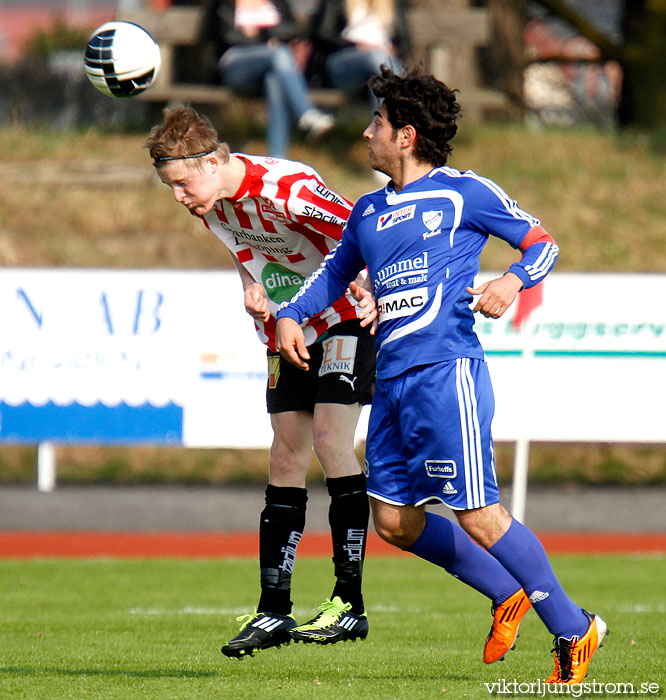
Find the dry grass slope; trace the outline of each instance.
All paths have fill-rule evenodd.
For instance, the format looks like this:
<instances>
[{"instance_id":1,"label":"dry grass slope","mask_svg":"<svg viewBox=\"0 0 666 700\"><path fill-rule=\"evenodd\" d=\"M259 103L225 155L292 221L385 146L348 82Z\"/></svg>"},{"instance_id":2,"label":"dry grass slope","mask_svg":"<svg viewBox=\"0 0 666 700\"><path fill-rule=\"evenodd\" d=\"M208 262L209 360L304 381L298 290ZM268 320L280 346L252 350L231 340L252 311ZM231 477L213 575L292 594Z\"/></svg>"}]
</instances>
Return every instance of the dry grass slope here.
<instances>
[{"instance_id":1,"label":"dry grass slope","mask_svg":"<svg viewBox=\"0 0 666 700\"><path fill-rule=\"evenodd\" d=\"M232 266L225 248L182 208L177 206L153 172L140 134L60 133L8 129L0 130L0 266L41 266L212 269ZM531 132L516 126L478 126L462 124L451 165L461 169L471 169L498 182L526 210L540 217L545 228L555 236L561 248L558 271L663 272L666 268L666 199L663 188L666 165L639 136L619 138L616 134L582 130ZM60 477L67 480L160 481L218 481L263 477L266 453L256 452L104 448L59 448ZM534 447L532 454L532 478L546 480L559 478L624 481L666 481L666 457L660 449L598 446ZM290 156L311 164L323 175L330 187L353 200L377 185L368 167L361 137L351 143L336 141L317 149L295 143ZM34 474L34 449L3 446L0 450L0 481L31 480ZM516 255L503 243L490 241L482 261L487 270L507 267ZM512 448L506 445L498 450L498 461L506 478L511 464ZM235 142L230 138L231 149L261 153L263 142Z\"/></svg>"}]
</instances>

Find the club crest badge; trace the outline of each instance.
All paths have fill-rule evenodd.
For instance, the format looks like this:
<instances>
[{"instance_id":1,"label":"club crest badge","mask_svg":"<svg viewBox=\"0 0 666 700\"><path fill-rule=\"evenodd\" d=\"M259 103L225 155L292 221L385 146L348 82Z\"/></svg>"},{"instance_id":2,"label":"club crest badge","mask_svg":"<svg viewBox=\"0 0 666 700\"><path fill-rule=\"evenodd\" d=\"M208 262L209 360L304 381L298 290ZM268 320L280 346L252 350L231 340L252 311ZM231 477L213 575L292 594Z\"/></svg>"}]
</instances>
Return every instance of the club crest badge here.
<instances>
[{"instance_id":1,"label":"club crest badge","mask_svg":"<svg viewBox=\"0 0 666 700\"><path fill-rule=\"evenodd\" d=\"M421 215L422 220L428 231L423 234L423 239L426 239L441 233L441 225L443 218L443 210L423 212Z\"/></svg>"}]
</instances>

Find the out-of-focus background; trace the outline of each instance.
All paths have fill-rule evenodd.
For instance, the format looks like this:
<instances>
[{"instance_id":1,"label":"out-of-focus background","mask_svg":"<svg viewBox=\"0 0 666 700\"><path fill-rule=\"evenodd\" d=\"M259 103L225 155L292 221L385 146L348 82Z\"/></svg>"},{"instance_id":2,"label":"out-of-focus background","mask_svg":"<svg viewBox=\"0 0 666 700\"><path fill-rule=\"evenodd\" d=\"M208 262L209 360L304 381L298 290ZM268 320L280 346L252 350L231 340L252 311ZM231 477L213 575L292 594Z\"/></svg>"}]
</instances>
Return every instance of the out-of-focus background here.
<instances>
[{"instance_id":1,"label":"out-of-focus background","mask_svg":"<svg viewBox=\"0 0 666 700\"><path fill-rule=\"evenodd\" d=\"M605 376L605 387L593 384L612 420L612 405L632 416L631 402L659 406L666 359L666 318L661 310L666 266L666 200L664 193L666 141L666 12L660 3L612 1L411 0L406 9L411 62L419 61L458 92L464 111L451 165L475 171L498 182L525 209L539 217L561 246L557 273L586 274L581 304L589 318L572 315L568 331L573 344L556 352L596 353L593 374ZM0 310L0 376L16 384L21 375L39 384L38 364L49 353L50 371L58 363L93 363L89 346L85 361L65 349L68 333L85 343L85 328L76 327L77 291L62 292L85 269L97 275L125 272L151 279L149 272L186 271L200 278L232 267L224 246L174 202L156 179L141 143L167 102L189 101L210 116L233 150L265 154L265 106L261 96L239 97L210 76L210 47L200 40L202 3L153 0L0 0L0 280L5 280L5 314ZM195 440L189 448L179 439L126 436L96 428L48 431L63 418L41 410L53 396L36 397L34 412L9 429L17 399L0 385L0 481L5 487L35 484L39 451L46 473L39 487L47 491L64 484L147 484L231 485L264 483L267 458L265 437L253 448ZM601 424L585 432L582 416L568 438L506 430L498 434L497 463L500 480L511 485L518 443L529 446L529 483L566 489L613 488L623 497L646 487L663 494L666 464L663 433L626 429L608 437ZM334 131L315 144L294 129L288 155L316 167L331 188L352 200L379 185L367 165L361 133L370 113L366 99L318 85L311 88L316 105L337 117ZM96 92L83 73L82 52L92 29L113 18L132 20L148 28L161 46L163 66L157 83L139 98L113 99ZM241 304L240 289L232 283L218 299L206 287L192 303L206 307L200 323L216 325L223 340L236 333L260 357L262 351L249 323L227 326ZM266 431L260 376L253 376L256 398L246 405L236 384L205 385L213 408L196 414L214 425L216 409L241 413L247 425ZM197 379L231 379L219 365L228 353L217 336L199 353ZM45 332L41 346L17 346L9 299ZM641 364L641 388L626 398L627 379L617 380L621 354ZM483 256L483 271L502 270L515 258L512 250L491 242ZM558 406L560 416L589 401L591 419L595 403L577 379L572 379L568 401ZM60 336L41 315L49 294L62 323ZM292 0L293 13L305 27L314 7L313 0ZM635 316L595 316L596 308L640 308ZM605 323L580 331L595 347L582 347L576 333L586 322ZM553 342L556 321L546 315L541 328ZM618 337L633 333L639 345L614 345ZM66 421L109 419L69 414ZM593 281L598 273L615 276L599 286ZM313 458L312 480L323 478ZM141 285L131 275L126 281L132 291ZM171 368L156 365L167 381ZM499 343L496 362L507 350ZM138 320L137 297L131 299Z\"/></svg>"}]
</instances>

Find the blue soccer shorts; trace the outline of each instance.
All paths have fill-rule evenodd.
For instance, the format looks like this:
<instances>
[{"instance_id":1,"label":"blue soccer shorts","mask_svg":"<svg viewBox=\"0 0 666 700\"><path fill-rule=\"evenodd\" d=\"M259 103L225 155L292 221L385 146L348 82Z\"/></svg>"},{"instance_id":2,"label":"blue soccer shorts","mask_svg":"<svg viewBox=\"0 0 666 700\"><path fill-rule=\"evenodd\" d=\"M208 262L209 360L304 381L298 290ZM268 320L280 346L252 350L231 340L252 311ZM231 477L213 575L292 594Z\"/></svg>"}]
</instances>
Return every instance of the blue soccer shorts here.
<instances>
[{"instance_id":1,"label":"blue soccer shorts","mask_svg":"<svg viewBox=\"0 0 666 700\"><path fill-rule=\"evenodd\" d=\"M486 362L476 359L461 358L429 365L415 367L396 377L377 381L369 422L366 450L367 488L370 496L394 505L420 505L430 502L442 502L453 509L474 509L499 502L491 428L494 411L494 395Z\"/></svg>"}]
</instances>

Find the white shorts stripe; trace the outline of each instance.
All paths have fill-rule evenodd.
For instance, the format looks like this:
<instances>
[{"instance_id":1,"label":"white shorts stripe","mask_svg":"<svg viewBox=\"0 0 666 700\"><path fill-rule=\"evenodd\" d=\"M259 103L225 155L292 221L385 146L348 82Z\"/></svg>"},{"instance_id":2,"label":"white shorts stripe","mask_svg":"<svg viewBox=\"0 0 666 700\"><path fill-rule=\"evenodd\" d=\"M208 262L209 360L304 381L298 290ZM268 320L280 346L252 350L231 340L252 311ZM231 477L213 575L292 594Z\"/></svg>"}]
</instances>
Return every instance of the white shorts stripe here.
<instances>
[{"instance_id":1,"label":"white shorts stripe","mask_svg":"<svg viewBox=\"0 0 666 700\"><path fill-rule=\"evenodd\" d=\"M474 437L474 420L472 398L472 387L470 387L468 374L469 370L469 358L464 358L461 363L463 393L465 401L465 408L467 416L467 432L463 435L463 439L467 441L470 458L470 476L472 491L473 507L476 508L480 507L480 499L478 479L478 462L476 444Z\"/></svg>"},{"instance_id":2,"label":"white shorts stripe","mask_svg":"<svg viewBox=\"0 0 666 700\"><path fill-rule=\"evenodd\" d=\"M469 387L469 393L471 402L472 420L473 431L470 438L474 445L474 450L476 471L477 485L479 497L479 506L483 508L486 504L484 484L484 474L483 453L481 443L481 434L478 415L476 395L474 382L470 370L470 359L465 359L465 371Z\"/></svg>"},{"instance_id":3,"label":"white shorts stripe","mask_svg":"<svg viewBox=\"0 0 666 700\"><path fill-rule=\"evenodd\" d=\"M465 430L462 434L462 438L469 456L469 483L467 486L468 494L471 494L471 501L473 509L478 507L478 491L476 479L476 456L474 450L474 443L470 439L470 434L472 430L472 417L470 413L469 387L467 382L466 369L468 361L465 359L461 359L461 381L466 419L465 424Z\"/></svg>"},{"instance_id":4,"label":"white shorts stripe","mask_svg":"<svg viewBox=\"0 0 666 700\"><path fill-rule=\"evenodd\" d=\"M456 359L456 387L458 399L462 440L465 482L467 503L467 508L474 508L474 502L471 479L471 470L469 448L469 444L466 438L467 434L467 412L465 406L465 399L462 381L462 365L463 359Z\"/></svg>"}]
</instances>

